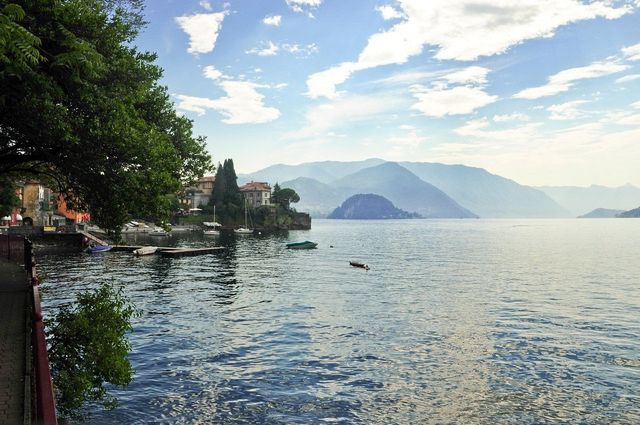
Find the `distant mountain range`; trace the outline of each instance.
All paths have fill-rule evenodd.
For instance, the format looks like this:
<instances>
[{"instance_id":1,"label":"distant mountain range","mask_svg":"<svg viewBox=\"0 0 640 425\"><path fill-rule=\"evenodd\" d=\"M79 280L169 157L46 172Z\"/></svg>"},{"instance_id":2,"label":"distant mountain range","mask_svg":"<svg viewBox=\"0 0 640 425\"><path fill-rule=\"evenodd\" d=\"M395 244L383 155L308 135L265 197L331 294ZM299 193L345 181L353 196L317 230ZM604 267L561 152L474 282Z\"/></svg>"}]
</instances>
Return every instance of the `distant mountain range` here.
<instances>
[{"instance_id":1,"label":"distant mountain range","mask_svg":"<svg viewBox=\"0 0 640 425\"><path fill-rule=\"evenodd\" d=\"M633 209L623 212L618 215L618 217L623 218L640 218L640 207L638 207Z\"/></svg>"},{"instance_id":2,"label":"distant mountain range","mask_svg":"<svg viewBox=\"0 0 640 425\"><path fill-rule=\"evenodd\" d=\"M420 218L420 216L414 213L410 213L397 208L387 199L382 196L373 194L357 194L350 197L331 213L326 218L333 219L399 219Z\"/></svg>"},{"instance_id":3,"label":"distant mountain range","mask_svg":"<svg viewBox=\"0 0 640 425\"><path fill-rule=\"evenodd\" d=\"M325 217L351 195L362 193L371 193L383 196L401 209L416 212L425 217L440 218L468 218L472 217L497 218L575 217L599 207L627 210L640 204L640 189L629 185L618 188L595 186L587 188L563 187L546 187L536 188L519 184L512 180L492 174L481 168L435 163L407 162L394 163L375 158L362 161L341 162L337 161L312 162L298 165L274 165L250 174L239 174L239 182L258 181L279 182L281 187L290 187L300 195L301 201L295 205L296 210L310 212L315 217Z\"/></svg>"},{"instance_id":4,"label":"distant mountain range","mask_svg":"<svg viewBox=\"0 0 640 425\"><path fill-rule=\"evenodd\" d=\"M578 216L578 218L613 218L624 212L623 210L619 210L600 208L598 208L584 215Z\"/></svg>"},{"instance_id":5,"label":"distant mountain range","mask_svg":"<svg viewBox=\"0 0 640 425\"><path fill-rule=\"evenodd\" d=\"M546 186L537 188L562 205L574 216L583 215L595 209L600 208L623 210L629 210L636 207L640 204L640 188L628 184L620 187L609 187L594 185L587 187L557 186Z\"/></svg>"}]
</instances>

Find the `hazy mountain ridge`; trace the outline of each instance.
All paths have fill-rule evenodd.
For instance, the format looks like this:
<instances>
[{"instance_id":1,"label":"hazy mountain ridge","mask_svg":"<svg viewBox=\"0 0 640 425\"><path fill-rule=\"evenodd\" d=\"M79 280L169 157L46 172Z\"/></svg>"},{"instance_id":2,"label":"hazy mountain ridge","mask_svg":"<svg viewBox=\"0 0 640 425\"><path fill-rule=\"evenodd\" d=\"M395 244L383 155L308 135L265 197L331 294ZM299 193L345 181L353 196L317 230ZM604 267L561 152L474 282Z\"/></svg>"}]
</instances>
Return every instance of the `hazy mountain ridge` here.
<instances>
[{"instance_id":1,"label":"hazy mountain ridge","mask_svg":"<svg viewBox=\"0 0 640 425\"><path fill-rule=\"evenodd\" d=\"M294 205L297 210L308 212L314 217L323 217L328 214L331 210L340 204L350 194L346 191L321 182L315 179L306 177L299 177L293 180L279 182L281 187L294 189L299 195L301 199L299 203Z\"/></svg>"},{"instance_id":2,"label":"hazy mountain ridge","mask_svg":"<svg viewBox=\"0 0 640 425\"><path fill-rule=\"evenodd\" d=\"M609 188L601 186L592 186L588 188L562 187L532 187L523 185L504 177L490 173L482 168L422 162L402 162L397 164L425 183L434 186L457 203L460 207L485 218L575 217L603 206L609 209L628 210L640 204L640 189L630 185L619 188ZM397 202L391 197L379 192L376 187L360 188L349 182L350 175L387 163L383 160L374 158L363 161L342 162L338 161L313 162L296 165L274 165L250 174L242 174L239 181L262 180L272 183L280 182L281 186L294 188L299 194L302 200L294 206L299 210L309 212L316 217L325 216L349 196L366 191L379 194L388 198L400 208L410 211L415 210ZM584 200L583 195L595 189L597 194ZM574 196L559 196L558 192L568 192Z\"/></svg>"},{"instance_id":3,"label":"hazy mountain ridge","mask_svg":"<svg viewBox=\"0 0 640 425\"><path fill-rule=\"evenodd\" d=\"M426 218L476 218L477 215L463 207L438 188L422 180L410 171L396 163L386 162L377 166L366 168L335 181L330 185L342 189L351 194L364 193L373 193L383 196L388 199L397 207L409 211L416 212Z\"/></svg>"},{"instance_id":4,"label":"hazy mountain ridge","mask_svg":"<svg viewBox=\"0 0 640 425\"><path fill-rule=\"evenodd\" d=\"M305 163L296 165L276 164L252 173L238 175L238 183L241 184L250 181L266 181L272 183L294 180L300 177L310 178L326 184L358 171L362 169L381 164L387 161L376 158L373 158L361 161L349 161L345 162L335 161L328 161Z\"/></svg>"},{"instance_id":5,"label":"hazy mountain ridge","mask_svg":"<svg viewBox=\"0 0 640 425\"><path fill-rule=\"evenodd\" d=\"M562 186L542 186L537 188L568 209L574 216L582 215L595 209L600 208L614 209L626 211L636 207L640 204L640 188L629 184L619 187L608 187L597 185L592 185L588 187Z\"/></svg>"},{"instance_id":6,"label":"hazy mountain ridge","mask_svg":"<svg viewBox=\"0 0 640 425\"><path fill-rule=\"evenodd\" d=\"M616 217L625 218L640 218L640 207L638 207L621 213Z\"/></svg>"},{"instance_id":7,"label":"hazy mountain ridge","mask_svg":"<svg viewBox=\"0 0 640 425\"><path fill-rule=\"evenodd\" d=\"M605 208L597 208L584 215L578 216L578 218L612 218L616 217L620 214L626 212L622 210L607 209Z\"/></svg>"},{"instance_id":8,"label":"hazy mountain ridge","mask_svg":"<svg viewBox=\"0 0 640 425\"><path fill-rule=\"evenodd\" d=\"M521 185L514 181L491 173L481 168L470 167L462 165L449 165L437 163L401 162L400 164L415 174L420 178L436 186L459 203L482 217L503 218L525 217L530 218L567 217L571 214L563 207L539 190L528 186Z\"/></svg>"},{"instance_id":9,"label":"hazy mountain ridge","mask_svg":"<svg viewBox=\"0 0 640 425\"><path fill-rule=\"evenodd\" d=\"M356 194L345 200L341 205L328 215L328 219L399 219L420 218L419 215L402 210L395 207L392 202L382 196L374 194Z\"/></svg>"}]
</instances>

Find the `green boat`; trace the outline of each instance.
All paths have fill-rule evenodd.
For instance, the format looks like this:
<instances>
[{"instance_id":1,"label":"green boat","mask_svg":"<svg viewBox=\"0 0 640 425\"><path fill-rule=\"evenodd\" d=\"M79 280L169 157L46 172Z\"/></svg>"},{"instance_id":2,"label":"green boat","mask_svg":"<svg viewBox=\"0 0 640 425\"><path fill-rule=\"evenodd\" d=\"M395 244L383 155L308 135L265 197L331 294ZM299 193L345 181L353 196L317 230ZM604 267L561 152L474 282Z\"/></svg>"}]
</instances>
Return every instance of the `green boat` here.
<instances>
[{"instance_id":1,"label":"green boat","mask_svg":"<svg viewBox=\"0 0 640 425\"><path fill-rule=\"evenodd\" d=\"M311 249L316 248L318 244L314 242L310 241L306 241L289 243L285 246L289 249Z\"/></svg>"}]
</instances>

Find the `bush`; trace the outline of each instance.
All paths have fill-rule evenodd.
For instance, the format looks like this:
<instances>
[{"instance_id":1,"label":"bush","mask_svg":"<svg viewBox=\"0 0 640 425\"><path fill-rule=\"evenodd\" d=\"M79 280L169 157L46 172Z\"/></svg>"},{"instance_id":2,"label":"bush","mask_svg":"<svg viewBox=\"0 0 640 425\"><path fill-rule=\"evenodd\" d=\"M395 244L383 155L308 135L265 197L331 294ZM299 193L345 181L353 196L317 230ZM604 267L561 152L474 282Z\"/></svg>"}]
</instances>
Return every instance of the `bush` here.
<instances>
[{"instance_id":1,"label":"bush","mask_svg":"<svg viewBox=\"0 0 640 425\"><path fill-rule=\"evenodd\" d=\"M73 308L66 306L61 309L53 320L49 335L50 350L49 354L58 410L62 415L77 419L86 419L89 415L80 409L88 402L100 402L106 410L117 407L117 399L109 395L105 384L110 384L124 388L132 381L133 370L128 358L130 346L125 334L132 330L131 318L139 314L125 297L121 290L115 290L110 284L103 284L100 288L90 293L77 295L77 302Z\"/></svg>"}]
</instances>

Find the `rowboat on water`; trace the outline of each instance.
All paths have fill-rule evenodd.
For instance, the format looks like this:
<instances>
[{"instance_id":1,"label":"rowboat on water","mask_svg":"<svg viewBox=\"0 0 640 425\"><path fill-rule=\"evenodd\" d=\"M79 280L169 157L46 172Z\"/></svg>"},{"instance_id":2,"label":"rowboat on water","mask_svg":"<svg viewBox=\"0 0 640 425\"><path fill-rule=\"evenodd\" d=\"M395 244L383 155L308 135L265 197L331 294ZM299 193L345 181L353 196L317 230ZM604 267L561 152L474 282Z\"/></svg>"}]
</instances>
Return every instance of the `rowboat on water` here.
<instances>
[{"instance_id":1,"label":"rowboat on water","mask_svg":"<svg viewBox=\"0 0 640 425\"><path fill-rule=\"evenodd\" d=\"M352 267L356 267L366 269L364 270L369 270L370 267L367 264L355 261L349 261L349 263Z\"/></svg>"},{"instance_id":2,"label":"rowboat on water","mask_svg":"<svg viewBox=\"0 0 640 425\"><path fill-rule=\"evenodd\" d=\"M104 252L108 251L112 249L112 246L107 244L90 244L85 250L85 252L90 253L90 254Z\"/></svg>"},{"instance_id":3,"label":"rowboat on water","mask_svg":"<svg viewBox=\"0 0 640 425\"><path fill-rule=\"evenodd\" d=\"M287 243L286 246L289 249L311 249L316 248L318 244L314 242L310 241L306 240L308 241L295 242L291 243Z\"/></svg>"},{"instance_id":4,"label":"rowboat on water","mask_svg":"<svg viewBox=\"0 0 640 425\"><path fill-rule=\"evenodd\" d=\"M153 246L145 246L143 247L133 251L134 254L138 256L150 255L155 254L158 248L159 247Z\"/></svg>"}]
</instances>

